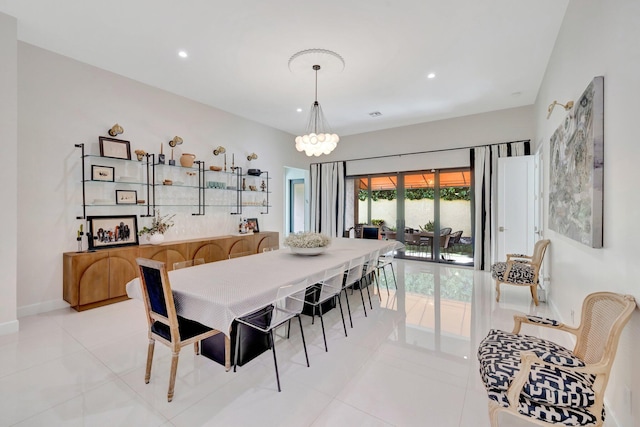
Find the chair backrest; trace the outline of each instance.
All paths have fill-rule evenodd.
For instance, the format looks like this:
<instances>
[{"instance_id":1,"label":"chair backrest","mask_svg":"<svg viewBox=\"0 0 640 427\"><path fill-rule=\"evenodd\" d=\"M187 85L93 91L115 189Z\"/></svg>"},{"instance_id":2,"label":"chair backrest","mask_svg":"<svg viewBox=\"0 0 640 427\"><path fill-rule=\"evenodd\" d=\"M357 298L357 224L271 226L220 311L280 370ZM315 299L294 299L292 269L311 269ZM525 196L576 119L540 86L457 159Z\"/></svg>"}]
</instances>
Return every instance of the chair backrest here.
<instances>
[{"instance_id":1,"label":"chair backrest","mask_svg":"<svg viewBox=\"0 0 640 427\"><path fill-rule=\"evenodd\" d=\"M139 274L143 298L149 327L156 321L164 324L169 327L171 335L171 340L175 342L179 341L179 335L178 324L174 301L165 264L162 262L141 258L136 258L139 269Z\"/></svg>"},{"instance_id":2,"label":"chair backrest","mask_svg":"<svg viewBox=\"0 0 640 427\"><path fill-rule=\"evenodd\" d=\"M173 265L173 269L175 270L183 268L192 267L190 266L200 265L204 264L204 259L202 258L195 258L197 259L193 259L179 262L174 262Z\"/></svg>"},{"instance_id":3,"label":"chair backrest","mask_svg":"<svg viewBox=\"0 0 640 427\"><path fill-rule=\"evenodd\" d=\"M441 248L447 249L450 247L451 243L451 234L444 234L446 235L441 235L439 238L439 244Z\"/></svg>"},{"instance_id":4,"label":"chair backrest","mask_svg":"<svg viewBox=\"0 0 640 427\"><path fill-rule=\"evenodd\" d=\"M320 282L321 286L321 290L318 302L323 302L336 295L342 290L342 285L344 277L345 265L341 265L341 266L331 269L325 271L324 279Z\"/></svg>"},{"instance_id":5,"label":"chair backrest","mask_svg":"<svg viewBox=\"0 0 640 427\"><path fill-rule=\"evenodd\" d=\"M253 252L249 251L245 251L247 252L234 252L229 254L229 259L237 258L239 257L248 256L253 254Z\"/></svg>"},{"instance_id":6,"label":"chair backrest","mask_svg":"<svg viewBox=\"0 0 640 427\"><path fill-rule=\"evenodd\" d=\"M440 230L440 236L442 236L450 234L452 230L453 229L449 227L445 227Z\"/></svg>"},{"instance_id":7,"label":"chair backrest","mask_svg":"<svg viewBox=\"0 0 640 427\"><path fill-rule=\"evenodd\" d=\"M583 302L581 320L574 353L587 364L602 362L612 365L619 339L623 328L630 318L636 306L635 298L629 295L624 295L608 292L599 292L588 295Z\"/></svg>"},{"instance_id":8,"label":"chair backrest","mask_svg":"<svg viewBox=\"0 0 640 427\"><path fill-rule=\"evenodd\" d=\"M405 236L405 243L414 245L418 245L420 242L420 238L421 236L417 233L406 233Z\"/></svg>"},{"instance_id":9,"label":"chair backrest","mask_svg":"<svg viewBox=\"0 0 640 427\"><path fill-rule=\"evenodd\" d=\"M363 275L364 266L365 262L365 256L360 257L350 261L346 274L343 286L348 286L360 280Z\"/></svg>"},{"instance_id":10,"label":"chair backrest","mask_svg":"<svg viewBox=\"0 0 640 427\"><path fill-rule=\"evenodd\" d=\"M367 258L365 264L365 269L363 275L365 276L373 272L377 268L378 264L379 255L380 251L376 249L376 251L370 253Z\"/></svg>"},{"instance_id":11,"label":"chair backrest","mask_svg":"<svg viewBox=\"0 0 640 427\"><path fill-rule=\"evenodd\" d=\"M450 246L455 244L459 243L463 232L464 231L460 230L450 234Z\"/></svg>"},{"instance_id":12,"label":"chair backrest","mask_svg":"<svg viewBox=\"0 0 640 427\"><path fill-rule=\"evenodd\" d=\"M543 260L544 255L548 246L550 243L550 239L544 239L536 242L534 248L534 252L532 256L531 264L535 265L539 268Z\"/></svg>"},{"instance_id":13,"label":"chair backrest","mask_svg":"<svg viewBox=\"0 0 640 427\"><path fill-rule=\"evenodd\" d=\"M294 283L281 286L278 290L275 303L273 303L274 309L271 316L270 327L271 328L278 325L284 321L302 312L305 300L305 294L307 287L308 280L305 278L304 280Z\"/></svg>"},{"instance_id":14,"label":"chair backrest","mask_svg":"<svg viewBox=\"0 0 640 427\"><path fill-rule=\"evenodd\" d=\"M386 239L389 240L395 240L397 236L397 232L393 231L387 231L385 234Z\"/></svg>"},{"instance_id":15,"label":"chair backrest","mask_svg":"<svg viewBox=\"0 0 640 427\"><path fill-rule=\"evenodd\" d=\"M376 226L364 226L362 229L362 236L360 236L364 239L379 239L380 237L380 228Z\"/></svg>"}]
</instances>

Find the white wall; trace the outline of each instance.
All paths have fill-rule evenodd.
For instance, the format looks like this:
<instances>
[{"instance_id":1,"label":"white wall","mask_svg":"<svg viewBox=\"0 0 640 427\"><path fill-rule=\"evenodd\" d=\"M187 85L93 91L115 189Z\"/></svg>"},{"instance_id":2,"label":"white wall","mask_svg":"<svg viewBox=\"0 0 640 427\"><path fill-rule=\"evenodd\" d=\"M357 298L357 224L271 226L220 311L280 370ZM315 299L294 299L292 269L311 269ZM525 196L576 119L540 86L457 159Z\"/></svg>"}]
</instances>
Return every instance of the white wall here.
<instances>
[{"instance_id":1,"label":"white wall","mask_svg":"<svg viewBox=\"0 0 640 427\"><path fill-rule=\"evenodd\" d=\"M18 231L15 226L18 212L17 205L18 183L17 177L18 163L17 106L18 102L17 87L17 20L7 15L0 13L0 55L2 62L0 69L0 141L2 141L2 166L0 170L0 199L3 203L3 207L0 211L0 222L3 226L3 234L0 245L0 334L16 332L18 328L16 306L17 256L16 252Z\"/></svg>"},{"instance_id":2,"label":"white wall","mask_svg":"<svg viewBox=\"0 0 640 427\"><path fill-rule=\"evenodd\" d=\"M640 3L636 0L571 0L535 106L537 144L543 144L547 178L545 186L548 195L549 139L565 117L564 110L556 108L550 119L546 119L548 105L555 99L561 102L576 101L593 77L603 75L605 79L604 174L604 248L592 249L547 229L545 234L552 241L548 261L550 265L551 283L550 301L566 322L571 323L571 310L575 310L577 322L583 297L589 293L599 291L612 291L631 294L640 302L640 264L638 260L640 229L640 191L638 191L640 146L637 129L640 89L637 78L640 74ZM614 416L619 426L640 426L640 367L637 362L640 351L640 317L637 310L623 334L607 393L607 413ZM627 389L631 391L633 412L627 402Z\"/></svg>"},{"instance_id":3,"label":"white wall","mask_svg":"<svg viewBox=\"0 0 640 427\"><path fill-rule=\"evenodd\" d=\"M345 160L378 156L474 146L527 139L532 139L535 131L533 124L533 106L522 107L431 122L398 128L384 130L342 137L337 147L330 155L321 157L322 162L338 160Z\"/></svg>"},{"instance_id":4,"label":"white wall","mask_svg":"<svg viewBox=\"0 0 640 427\"><path fill-rule=\"evenodd\" d=\"M76 232L81 221L74 218L81 212L80 152L73 144L84 142L89 152L98 154L98 135L104 135L116 121L126 130L119 138L131 141L131 150L139 148L158 154L160 145L164 142L164 153L169 154L168 141L176 135L183 137L183 145L176 147L176 159L182 151L192 153L208 164L222 164L221 156L213 157L212 150L219 145L226 146L229 166L234 152L237 165L268 170L272 179L271 209L269 215L259 215L260 208L247 208L243 216L259 218L261 229L282 232L284 175L283 164L306 168L307 158L294 149L293 136L225 112L21 42L18 46L18 178L19 184L18 213L18 281L17 302L20 316L65 305L62 301L62 253L77 250ZM237 230L238 217L230 215L228 210L208 208L205 217L194 217L187 211L176 216L176 226L167 233L167 240L230 234ZM260 157L249 164L245 156L254 151ZM139 218L139 227L148 224L149 218ZM131 214L127 208L117 208L119 214ZM95 209L86 213L99 215L104 213ZM11 167L15 162L5 161L3 167ZM7 238L3 237L2 244L5 249ZM172 213L167 207L162 213ZM6 152L3 140L3 157Z\"/></svg>"}]
</instances>

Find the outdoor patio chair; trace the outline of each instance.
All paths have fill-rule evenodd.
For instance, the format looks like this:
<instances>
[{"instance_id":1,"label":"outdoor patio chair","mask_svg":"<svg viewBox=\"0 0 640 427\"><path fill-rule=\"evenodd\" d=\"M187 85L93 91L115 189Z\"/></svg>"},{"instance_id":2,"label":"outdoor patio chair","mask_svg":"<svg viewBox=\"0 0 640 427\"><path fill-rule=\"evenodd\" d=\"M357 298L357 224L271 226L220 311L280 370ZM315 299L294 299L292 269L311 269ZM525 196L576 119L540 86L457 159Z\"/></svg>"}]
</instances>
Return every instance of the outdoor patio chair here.
<instances>
[{"instance_id":1,"label":"outdoor patio chair","mask_svg":"<svg viewBox=\"0 0 640 427\"><path fill-rule=\"evenodd\" d=\"M536 306L538 305L537 287L539 282L538 276L545 252L551 241L547 239L537 241L534 247L534 254L530 256L519 254L507 254L507 262L502 262L494 263L491 267L491 273L493 278L496 282L496 301L499 302L500 294L500 284L502 283L519 286L529 286L533 300Z\"/></svg>"},{"instance_id":2,"label":"outdoor patio chair","mask_svg":"<svg viewBox=\"0 0 640 427\"><path fill-rule=\"evenodd\" d=\"M139 269L139 274L144 304L147 316L149 341L145 377L145 383L149 384L154 351L155 342L159 341L171 348L172 358L167 399L170 403L173 398L179 355L181 348L187 345L193 344L195 353L199 355L199 342L220 332L197 322L177 315L172 292L165 264L161 262L142 258L136 258Z\"/></svg>"},{"instance_id":3,"label":"outdoor patio chair","mask_svg":"<svg viewBox=\"0 0 640 427\"><path fill-rule=\"evenodd\" d=\"M604 292L589 294L583 302L580 326L576 328L568 326L554 320L528 315L515 315L513 333L492 329L480 344L478 351L481 377L488 394L491 426L497 427L499 413L505 412L538 425L602 426L605 419L604 396L621 333L636 307L633 296ZM577 343L572 351L548 340L520 334L521 324L529 324L539 327L546 327L574 334Z\"/></svg>"}]
</instances>

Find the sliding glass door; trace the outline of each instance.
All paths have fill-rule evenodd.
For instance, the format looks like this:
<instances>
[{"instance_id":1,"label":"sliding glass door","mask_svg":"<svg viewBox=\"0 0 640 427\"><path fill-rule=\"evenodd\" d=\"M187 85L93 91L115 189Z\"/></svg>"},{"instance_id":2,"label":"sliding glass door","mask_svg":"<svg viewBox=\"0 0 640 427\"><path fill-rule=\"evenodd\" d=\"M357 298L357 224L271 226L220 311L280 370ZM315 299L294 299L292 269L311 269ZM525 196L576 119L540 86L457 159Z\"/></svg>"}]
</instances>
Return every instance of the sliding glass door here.
<instances>
[{"instance_id":1,"label":"sliding glass door","mask_svg":"<svg viewBox=\"0 0 640 427\"><path fill-rule=\"evenodd\" d=\"M381 225L383 238L396 239L405 243L405 251L399 255L407 258L465 265L473 265L471 225L470 168L454 169L406 172L390 175L372 175L353 178L357 194L357 206L353 207L354 223Z\"/></svg>"}]
</instances>

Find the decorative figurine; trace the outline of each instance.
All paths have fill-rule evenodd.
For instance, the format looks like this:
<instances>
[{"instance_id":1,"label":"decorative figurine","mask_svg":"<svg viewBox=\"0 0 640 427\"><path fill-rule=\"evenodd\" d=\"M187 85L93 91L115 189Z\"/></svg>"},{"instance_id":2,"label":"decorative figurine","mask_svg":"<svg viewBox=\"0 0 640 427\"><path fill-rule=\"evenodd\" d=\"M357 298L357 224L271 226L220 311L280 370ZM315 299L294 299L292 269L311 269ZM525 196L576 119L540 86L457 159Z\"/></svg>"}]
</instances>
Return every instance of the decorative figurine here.
<instances>
[{"instance_id":1,"label":"decorative figurine","mask_svg":"<svg viewBox=\"0 0 640 427\"><path fill-rule=\"evenodd\" d=\"M264 180L262 180L260 187L263 193L264 191L265 193L266 188L266 184Z\"/></svg>"},{"instance_id":2,"label":"decorative figurine","mask_svg":"<svg viewBox=\"0 0 640 427\"><path fill-rule=\"evenodd\" d=\"M242 181L242 190L245 191L246 189L246 178L243 178Z\"/></svg>"},{"instance_id":3,"label":"decorative figurine","mask_svg":"<svg viewBox=\"0 0 640 427\"><path fill-rule=\"evenodd\" d=\"M161 147L160 154L158 156L158 163L161 164L165 164L165 155L163 153L163 146L161 143Z\"/></svg>"}]
</instances>

